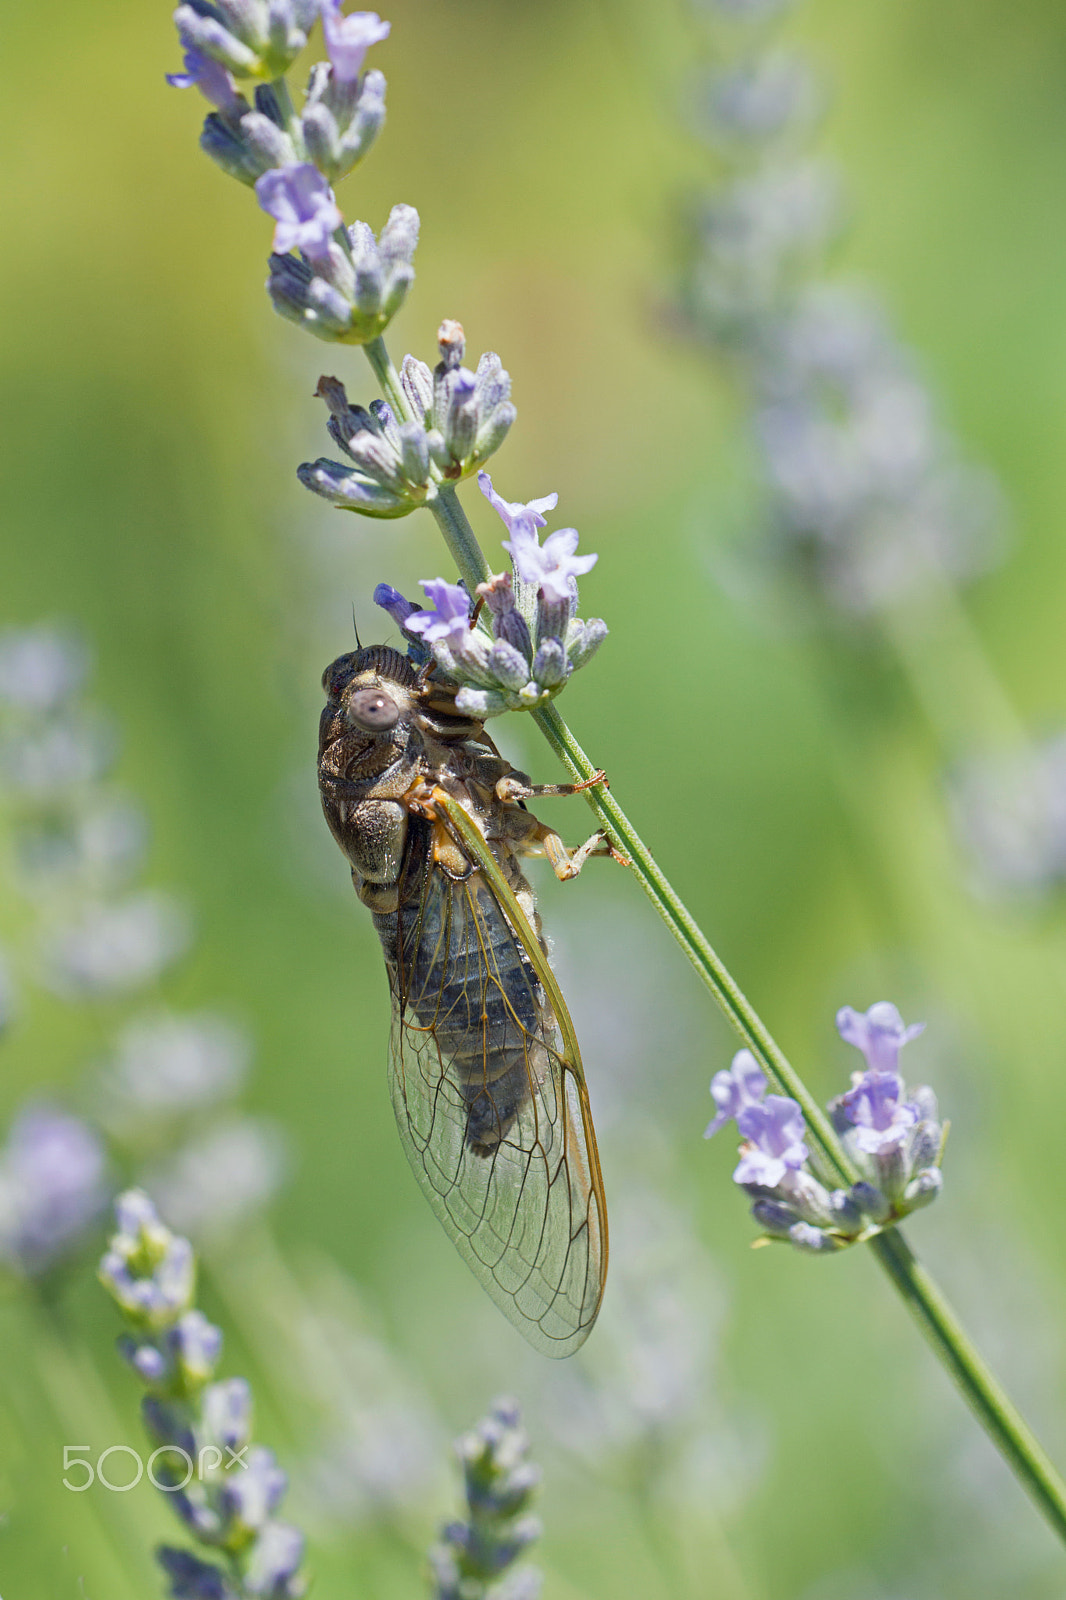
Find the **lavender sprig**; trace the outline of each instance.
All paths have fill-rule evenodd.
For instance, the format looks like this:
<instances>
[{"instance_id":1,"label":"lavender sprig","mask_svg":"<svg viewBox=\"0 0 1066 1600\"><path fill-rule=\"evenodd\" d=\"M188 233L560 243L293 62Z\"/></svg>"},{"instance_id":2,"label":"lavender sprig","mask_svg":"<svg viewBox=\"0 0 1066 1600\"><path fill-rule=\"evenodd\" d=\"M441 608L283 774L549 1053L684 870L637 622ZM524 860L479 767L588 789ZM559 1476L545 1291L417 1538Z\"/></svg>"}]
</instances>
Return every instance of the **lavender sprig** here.
<instances>
[{"instance_id":1,"label":"lavender sprig","mask_svg":"<svg viewBox=\"0 0 1066 1600\"><path fill-rule=\"evenodd\" d=\"M791 1098L765 1094L767 1081L750 1050L738 1051L729 1070L717 1073L710 1087L718 1112L704 1133L709 1138L732 1119L742 1136L741 1159L732 1177L753 1198L752 1215L770 1238L784 1239L806 1252L834 1251L869 1239L935 1199L943 1186L940 1167L945 1131L939 1123L935 1095L925 1086L906 1089L897 1068L900 1048L923 1031L924 1023L905 1028L896 1006L880 1001L861 1014L846 1006L836 1016L840 1035L863 1052L868 1068L852 1075L852 1088L828 1105L833 1125L860 1176L846 1188L827 1189L809 1169L804 1120L800 1106Z\"/></svg>"},{"instance_id":2,"label":"lavender sprig","mask_svg":"<svg viewBox=\"0 0 1066 1600\"><path fill-rule=\"evenodd\" d=\"M521 1425L519 1408L514 1401L499 1398L476 1428L455 1443L463 1472L467 1520L448 1523L429 1553L433 1600L536 1600L541 1584L540 1574L532 1568L515 1568L515 1564L541 1533L541 1525L527 1510L540 1476L539 1470L527 1460L529 1441Z\"/></svg>"},{"instance_id":3,"label":"lavender sprig","mask_svg":"<svg viewBox=\"0 0 1066 1600\"><path fill-rule=\"evenodd\" d=\"M117 1230L100 1264L99 1277L126 1320L128 1331L119 1341L119 1350L146 1388L141 1414L153 1445L153 1472L191 1536L218 1559L209 1562L184 1549L161 1547L156 1554L168 1577L173 1600L292 1600L306 1590L300 1574L304 1542L300 1531L275 1517L288 1483L271 1450L252 1442L252 1394L245 1379L214 1379L223 1335L194 1306L196 1263L191 1244L165 1227L146 1193L130 1189L116 1200Z\"/></svg>"}]
</instances>

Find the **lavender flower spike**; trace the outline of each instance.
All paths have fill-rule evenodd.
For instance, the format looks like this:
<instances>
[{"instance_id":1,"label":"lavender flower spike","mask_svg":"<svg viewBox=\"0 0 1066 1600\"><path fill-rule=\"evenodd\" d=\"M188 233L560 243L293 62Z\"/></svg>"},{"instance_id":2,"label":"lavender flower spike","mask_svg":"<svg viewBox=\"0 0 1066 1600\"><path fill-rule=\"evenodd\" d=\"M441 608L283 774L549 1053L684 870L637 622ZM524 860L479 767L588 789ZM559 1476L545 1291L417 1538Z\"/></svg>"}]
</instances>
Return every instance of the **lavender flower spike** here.
<instances>
[{"instance_id":1,"label":"lavender flower spike","mask_svg":"<svg viewBox=\"0 0 1066 1600\"><path fill-rule=\"evenodd\" d=\"M730 1069L719 1071L711 1081L710 1092L717 1108L716 1114L705 1130L704 1137L709 1139L730 1120L735 1120L747 1106L758 1104L763 1098L767 1085L767 1080L751 1051L743 1048L734 1055Z\"/></svg>"},{"instance_id":2,"label":"lavender flower spike","mask_svg":"<svg viewBox=\"0 0 1066 1600\"><path fill-rule=\"evenodd\" d=\"M752 1104L741 1110L737 1118L738 1129L745 1141L741 1148L741 1160L733 1174L734 1181L742 1185L755 1185L761 1188L776 1189L790 1172L799 1171L809 1154L804 1139L805 1125L800 1106L790 1098L772 1095L760 1103Z\"/></svg>"},{"instance_id":3,"label":"lavender flower spike","mask_svg":"<svg viewBox=\"0 0 1066 1600\"><path fill-rule=\"evenodd\" d=\"M866 1058L868 1068L873 1071L897 1072L899 1050L923 1031L926 1024L920 1023L905 1027L900 1014L895 1005L888 1001L875 1003L864 1014L844 1006L836 1015L836 1025L843 1039L861 1050Z\"/></svg>"},{"instance_id":4,"label":"lavender flower spike","mask_svg":"<svg viewBox=\"0 0 1066 1600\"><path fill-rule=\"evenodd\" d=\"M388 37L391 25L374 12L357 12L345 17L341 11L341 0L322 0L321 11L324 38L334 77L339 83L352 84L359 78L367 49Z\"/></svg>"},{"instance_id":5,"label":"lavender flower spike","mask_svg":"<svg viewBox=\"0 0 1066 1600\"><path fill-rule=\"evenodd\" d=\"M273 249L280 256L298 248L311 262L328 260L331 238L342 219L331 189L325 178L311 163L300 163L290 167L273 169L263 174L254 185L260 207L276 220Z\"/></svg>"}]
</instances>

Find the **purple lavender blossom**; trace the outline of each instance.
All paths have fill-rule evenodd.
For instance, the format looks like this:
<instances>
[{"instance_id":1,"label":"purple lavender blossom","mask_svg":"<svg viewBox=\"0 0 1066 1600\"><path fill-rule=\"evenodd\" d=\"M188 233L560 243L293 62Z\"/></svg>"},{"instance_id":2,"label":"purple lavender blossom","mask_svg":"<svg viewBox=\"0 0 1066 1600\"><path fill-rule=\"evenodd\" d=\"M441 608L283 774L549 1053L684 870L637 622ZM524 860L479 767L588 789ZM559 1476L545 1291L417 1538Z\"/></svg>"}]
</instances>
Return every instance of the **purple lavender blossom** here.
<instances>
[{"instance_id":1,"label":"purple lavender blossom","mask_svg":"<svg viewBox=\"0 0 1066 1600\"><path fill-rule=\"evenodd\" d=\"M772 1094L760 1103L750 1104L741 1110L737 1118L737 1125L745 1142L741 1150L741 1160L733 1174L735 1183L773 1189L780 1184L788 1172L799 1170L809 1153L803 1139L805 1124L799 1104L789 1098Z\"/></svg>"},{"instance_id":2,"label":"purple lavender blossom","mask_svg":"<svg viewBox=\"0 0 1066 1600\"><path fill-rule=\"evenodd\" d=\"M553 509L558 501L558 493L553 493L527 503L507 502L494 489L489 473L483 470L478 473L478 483L480 490L500 516L512 537L516 536L520 529L528 529L531 534L534 528L546 526L546 520L542 512Z\"/></svg>"},{"instance_id":3,"label":"purple lavender blossom","mask_svg":"<svg viewBox=\"0 0 1066 1600\"><path fill-rule=\"evenodd\" d=\"M467 591L460 585L453 585L441 578L434 580L422 580L421 585L436 609L417 611L409 616L404 625L408 631L421 636L427 645L445 644L451 649L462 649L469 632L470 600Z\"/></svg>"},{"instance_id":4,"label":"purple lavender blossom","mask_svg":"<svg viewBox=\"0 0 1066 1600\"><path fill-rule=\"evenodd\" d=\"M29 1277L43 1273L89 1229L107 1201L104 1151L98 1138L83 1121L57 1108L42 1104L24 1109L12 1126L6 1146L0 1154L0 1261Z\"/></svg>"},{"instance_id":5,"label":"purple lavender blossom","mask_svg":"<svg viewBox=\"0 0 1066 1600\"><path fill-rule=\"evenodd\" d=\"M169 85L179 88L197 87L210 103L223 113L242 110L243 104L230 73L218 63L191 46L184 51L184 72L166 74L166 80Z\"/></svg>"},{"instance_id":6,"label":"purple lavender blossom","mask_svg":"<svg viewBox=\"0 0 1066 1600\"><path fill-rule=\"evenodd\" d=\"M834 1115L854 1128L854 1144L858 1149L870 1154L881 1154L902 1143L922 1115L916 1103L904 1099L905 1091L903 1080L897 1072L871 1070L853 1075L853 1088L832 1103Z\"/></svg>"},{"instance_id":7,"label":"purple lavender blossom","mask_svg":"<svg viewBox=\"0 0 1066 1600\"><path fill-rule=\"evenodd\" d=\"M871 1072L897 1072L899 1050L923 1031L926 1024L920 1023L905 1027L900 1014L895 1005L888 1001L875 1003L864 1014L845 1006L837 1013L836 1025L843 1039L861 1050Z\"/></svg>"},{"instance_id":8,"label":"purple lavender blossom","mask_svg":"<svg viewBox=\"0 0 1066 1600\"><path fill-rule=\"evenodd\" d=\"M571 581L591 570L598 560L598 554L577 557L575 553L579 538L578 531L572 527L554 531L541 547L532 528L520 527L515 530L512 540L503 542L503 546L511 556L519 577L536 588L545 599L558 605L569 603L572 594Z\"/></svg>"},{"instance_id":9,"label":"purple lavender blossom","mask_svg":"<svg viewBox=\"0 0 1066 1600\"><path fill-rule=\"evenodd\" d=\"M704 1137L708 1139L730 1120L735 1120L747 1106L758 1104L762 1099L767 1086L767 1080L751 1051L744 1048L735 1054L730 1069L719 1071L711 1081L710 1091L717 1108L717 1113L705 1130Z\"/></svg>"},{"instance_id":10,"label":"purple lavender blossom","mask_svg":"<svg viewBox=\"0 0 1066 1600\"><path fill-rule=\"evenodd\" d=\"M334 77L340 83L351 84L358 80L368 48L388 37L391 25L374 12L357 12L345 17L341 11L341 0L322 0L321 11L324 38Z\"/></svg>"},{"instance_id":11,"label":"purple lavender blossom","mask_svg":"<svg viewBox=\"0 0 1066 1600\"><path fill-rule=\"evenodd\" d=\"M276 225L272 249L281 257L298 248L310 262L328 259L332 235L341 224L342 218L329 183L311 163L300 163L290 167L273 169L263 174L254 185L260 207L275 219Z\"/></svg>"}]
</instances>

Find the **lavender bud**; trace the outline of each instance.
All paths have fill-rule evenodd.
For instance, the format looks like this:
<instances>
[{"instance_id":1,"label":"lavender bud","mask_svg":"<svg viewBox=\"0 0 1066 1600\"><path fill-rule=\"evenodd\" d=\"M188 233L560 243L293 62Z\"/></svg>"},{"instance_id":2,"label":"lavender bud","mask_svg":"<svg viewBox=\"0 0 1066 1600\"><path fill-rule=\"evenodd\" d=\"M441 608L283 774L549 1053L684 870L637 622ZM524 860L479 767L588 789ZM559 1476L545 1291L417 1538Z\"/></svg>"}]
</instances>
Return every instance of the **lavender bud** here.
<instances>
[{"instance_id":1,"label":"lavender bud","mask_svg":"<svg viewBox=\"0 0 1066 1600\"><path fill-rule=\"evenodd\" d=\"M562 650L561 642L566 636L576 594L576 584L566 585L567 591L564 598L543 586L538 594L536 628L537 644L557 643Z\"/></svg>"},{"instance_id":2,"label":"lavender bud","mask_svg":"<svg viewBox=\"0 0 1066 1600\"><path fill-rule=\"evenodd\" d=\"M885 1222L891 1217L891 1207L888 1201L878 1188L865 1181L859 1181L852 1186L849 1192L852 1200L862 1213L879 1225Z\"/></svg>"},{"instance_id":3,"label":"lavender bud","mask_svg":"<svg viewBox=\"0 0 1066 1600\"><path fill-rule=\"evenodd\" d=\"M441 360L441 366L445 372L459 370L465 350L465 335L461 324L451 319L445 319L439 327L437 337Z\"/></svg>"},{"instance_id":4,"label":"lavender bud","mask_svg":"<svg viewBox=\"0 0 1066 1600\"><path fill-rule=\"evenodd\" d=\"M171 1600L239 1600L238 1591L219 1568L202 1561L187 1551L160 1545L156 1552L156 1558L166 1574L170 1584L169 1593Z\"/></svg>"},{"instance_id":5,"label":"lavender bud","mask_svg":"<svg viewBox=\"0 0 1066 1600\"><path fill-rule=\"evenodd\" d=\"M790 1242L797 1248L807 1253L830 1253L845 1247L845 1242L805 1222L797 1222L789 1233Z\"/></svg>"},{"instance_id":6,"label":"lavender bud","mask_svg":"<svg viewBox=\"0 0 1066 1600\"><path fill-rule=\"evenodd\" d=\"M298 468L297 477L305 487L327 499L337 507L376 517L390 518L407 515L415 506L402 497L385 489L377 483L324 458L302 465Z\"/></svg>"},{"instance_id":7,"label":"lavender bud","mask_svg":"<svg viewBox=\"0 0 1066 1600\"><path fill-rule=\"evenodd\" d=\"M401 369L401 385L416 420L424 420L433 403L433 375L427 364L409 354L404 357Z\"/></svg>"},{"instance_id":8,"label":"lavender bud","mask_svg":"<svg viewBox=\"0 0 1066 1600\"><path fill-rule=\"evenodd\" d=\"M933 1121L922 1121L915 1126L910 1135L906 1155L906 1163L912 1173L938 1165L943 1138L943 1129L940 1123Z\"/></svg>"},{"instance_id":9,"label":"lavender bud","mask_svg":"<svg viewBox=\"0 0 1066 1600\"><path fill-rule=\"evenodd\" d=\"M273 169L297 164L297 154L288 135L267 116L258 111L249 111L240 119L240 134L250 162L256 166L258 177Z\"/></svg>"},{"instance_id":10,"label":"lavender bud","mask_svg":"<svg viewBox=\"0 0 1066 1600\"><path fill-rule=\"evenodd\" d=\"M570 669L562 646L557 637L542 639L537 648L532 667L532 676L543 688L554 688L564 683Z\"/></svg>"},{"instance_id":11,"label":"lavender bud","mask_svg":"<svg viewBox=\"0 0 1066 1600\"><path fill-rule=\"evenodd\" d=\"M513 708L507 695L498 691L477 689L465 686L459 690L456 699L456 707L460 712L483 720L489 717L500 714Z\"/></svg>"},{"instance_id":12,"label":"lavender bud","mask_svg":"<svg viewBox=\"0 0 1066 1600\"><path fill-rule=\"evenodd\" d=\"M760 1198L753 1203L751 1210L752 1217L765 1231L775 1237L786 1238L790 1236L791 1230L798 1220L791 1207L779 1201L767 1198Z\"/></svg>"},{"instance_id":13,"label":"lavender bud","mask_svg":"<svg viewBox=\"0 0 1066 1600\"><path fill-rule=\"evenodd\" d=\"M905 1188L902 1198L902 1209L908 1212L921 1208L935 1200L941 1191L943 1184L943 1175L939 1168L931 1167L923 1171Z\"/></svg>"},{"instance_id":14,"label":"lavender bud","mask_svg":"<svg viewBox=\"0 0 1066 1600\"><path fill-rule=\"evenodd\" d=\"M265 169L244 139L239 125L216 113L211 113L205 118L199 141L201 148L225 173L252 187Z\"/></svg>"},{"instance_id":15,"label":"lavender bud","mask_svg":"<svg viewBox=\"0 0 1066 1600\"><path fill-rule=\"evenodd\" d=\"M837 1188L830 1195L831 1226L845 1235L854 1236L861 1232L866 1224L862 1209L857 1203L853 1194Z\"/></svg>"},{"instance_id":16,"label":"lavender bud","mask_svg":"<svg viewBox=\"0 0 1066 1600\"><path fill-rule=\"evenodd\" d=\"M229 1473L219 1499L223 1510L240 1530L255 1531L263 1528L285 1494L288 1482L286 1474L278 1465L273 1451L263 1446L252 1446L246 1455L243 1470Z\"/></svg>"},{"instance_id":17,"label":"lavender bud","mask_svg":"<svg viewBox=\"0 0 1066 1600\"><path fill-rule=\"evenodd\" d=\"M529 682L531 674L528 659L503 638L498 638L492 646L488 658L488 667L493 679L505 688L517 691L521 689Z\"/></svg>"},{"instance_id":18,"label":"lavender bud","mask_svg":"<svg viewBox=\"0 0 1066 1600\"><path fill-rule=\"evenodd\" d=\"M232 34L215 18L209 15L200 15L190 3L179 7L174 14L174 20L184 47L194 49L215 61L238 77L256 76L258 64L256 53Z\"/></svg>"},{"instance_id":19,"label":"lavender bud","mask_svg":"<svg viewBox=\"0 0 1066 1600\"><path fill-rule=\"evenodd\" d=\"M381 583L375 588L373 598L375 604L383 608L402 629L406 623L408 618L420 610L419 606L408 600L388 584Z\"/></svg>"},{"instance_id":20,"label":"lavender bud","mask_svg":"<svg viewBox=\"0 0 1066 1600\"><path fill-rule=\"evenodd\" d=\"M303 1593L303 1584L295 1578L303 1557L305 1541L301 1532L293 1526L270 1520L261 1529L253 1547L243 1577L243 1587L249 1596L263 1596L270 1600L281 1600Z\"/></svg>"},{"instance_id":21,"label":"lavender bud","mask_svg":"<svg viewBox=\"0 0 1066 1600\"><path fill-rule=\"evenodd\" d=\"M607 626L600 618L593 618L583 622L578 619L572 619L567 632L567 655L574 670L581 668L590 660L609 633Z\"/></svg>"}]
</instances>

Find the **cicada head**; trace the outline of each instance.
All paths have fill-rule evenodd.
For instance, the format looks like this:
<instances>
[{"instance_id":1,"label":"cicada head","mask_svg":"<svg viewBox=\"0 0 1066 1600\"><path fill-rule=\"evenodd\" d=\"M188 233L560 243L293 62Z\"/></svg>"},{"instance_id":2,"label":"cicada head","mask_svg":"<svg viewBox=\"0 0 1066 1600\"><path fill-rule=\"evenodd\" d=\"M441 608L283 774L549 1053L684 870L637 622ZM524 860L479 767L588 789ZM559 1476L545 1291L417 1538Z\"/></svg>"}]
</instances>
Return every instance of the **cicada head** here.
<instances>
[{"instance_id":1,"label":"cicada head","mask_svg":"<svg viewBox=\"0 0 1066 1600\"><path fill-rule=\"evenodd\" d=\"M370 646L341 656L327 667L321 679L328 698L320 720L319 765L329 775L357 782L371 780L402 757L409 743L417 680L416 671L405 657L388 646Z\"/></svg>"}]
</instances>

